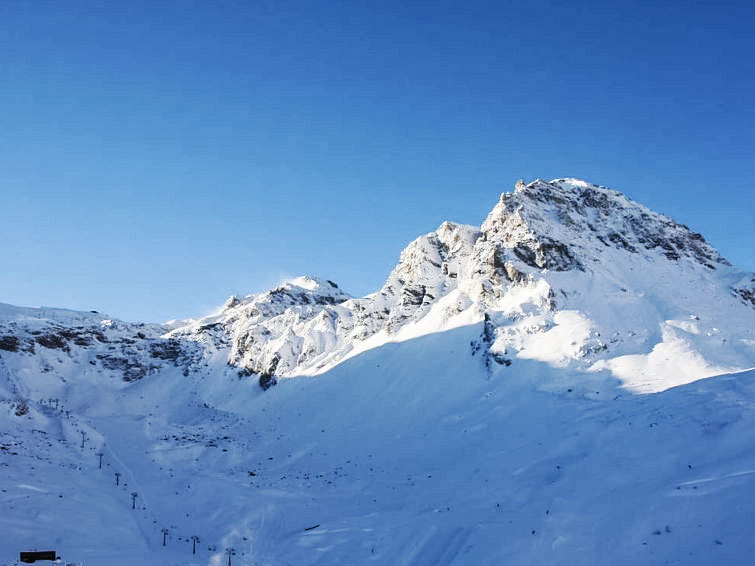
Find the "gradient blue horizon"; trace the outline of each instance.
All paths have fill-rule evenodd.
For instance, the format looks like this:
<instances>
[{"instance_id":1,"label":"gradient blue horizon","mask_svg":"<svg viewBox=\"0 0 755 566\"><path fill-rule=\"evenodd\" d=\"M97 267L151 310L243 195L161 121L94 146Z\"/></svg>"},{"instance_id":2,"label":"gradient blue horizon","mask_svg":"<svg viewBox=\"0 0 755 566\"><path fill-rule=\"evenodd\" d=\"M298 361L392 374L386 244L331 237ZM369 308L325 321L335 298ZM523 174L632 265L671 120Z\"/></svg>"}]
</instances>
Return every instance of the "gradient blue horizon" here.
<instances>
[{"instance_id":1,"label":"gradient blue horizon","mask_svg":"<svg viewBox=\"0 0 755 566\"><path fill-rule=\"evenodd\" d=\"M499 198L518 179L576 177L612 187L700 232L737 266L755 271L753 180L755 176L755 40L750 28L755 15L752 3L660 3L472 2L356 3L134 2L94 6L92 2L7 2L0 5L0 233L2 243L0 302L102 311L127 320L158 321L206 314L231 295L260 291L291 275L312 274L331 279L358 296L378 289L408 242L448 220L478 225Z\"/></svg>"}]
</instances>

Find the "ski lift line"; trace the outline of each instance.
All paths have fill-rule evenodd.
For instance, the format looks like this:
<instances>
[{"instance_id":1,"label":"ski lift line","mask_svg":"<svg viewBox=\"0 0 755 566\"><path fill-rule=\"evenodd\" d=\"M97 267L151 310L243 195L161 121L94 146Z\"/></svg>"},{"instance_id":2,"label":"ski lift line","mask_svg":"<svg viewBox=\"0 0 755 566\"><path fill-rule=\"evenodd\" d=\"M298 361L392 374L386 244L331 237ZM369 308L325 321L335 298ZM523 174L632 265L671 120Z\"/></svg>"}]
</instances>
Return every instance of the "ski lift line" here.
<instances>
[{"instance_id":1,"label":"ski lift line","mask_svg":"<svg viewBox=\"0 0 755 566\"><path fill-rule=\"evenodd\" d=\"M104 440L103 435L103 442L100 448L102 454L109 456L113 463L126 472L120 471L121 479L127 479L131 482L131 486L136 487L138 483L135 475L132 471L109 445ZM157 524L155 514L151 510L152 508L145 499L142 492L138 492L137 498L142 500L143 504L137 511L144 511L146 506L148 518L153 520L152 525ZM174 531L172 536L187 541L192 541L193 552L196 546L200 541L199 535L179 535ZM147 540L151 540L152 536L146 531L142 521L138 518L134 519L143 537ZM94 426L87 424L86 426L101 435ZM78 419L76 424L79 424Z\"/></svg>"},{"instance_id":2,"label":"ski lift line","mask_svg":"<svg viewBox=\"0 0 755 566\"><path fill-rule=\"evenodd\" d=\"M106 442L103 442L102 450L108 454L115 464L117 464L120 470L119 472L122 480L128 479L132 488L137 488L138 484L132 471ZM151 506L143 495L143 490L136 496L142 501L142 505L135 511L146 511L148 516L148 520L152 520L154 525L157 519L151 510ZM151 540L151 533L147 531L139 518L137 516L134 521L145 541Z\"/></svg>"},{"instance_id":3,"label":"ski lift line","mask_svg":"<svg viewBox=\"0 0 755 566\"><path fill-rule=\"evenodd\" d=\"M103 437L103 442L98 446L89 446L90 453L98 449L101 450L95 454L101 460L106 455L123 471L118 472L122 479L128 479L133 487L138 484L134 473L105 441L104 436L96 427L89 423L83 424L74 413L67 417L69 427L72 426L75 431L82 435L82 442L88 444L93 440L89 433L93 432ZM192 554L196 554L196 546L200 541L200 537L195 534L190 536L186 535L177 535L174 530L173 536L192 543ZM135 522L145 539L152 540L146 531L141 518L135 516ZM83 566L84 562L77 562L69 564L63 562L60 557L56 557L54 564L70 566ZM141 491L137 497L145 503L137 510L144 511L143 507L152 508L147 505ZM60 432L63 433L63 423L61 418L59 422ZM153 512L148 511L149 518L155 519ZM9 565L21 565L17 562L8 562ZM104 476L110 481L112 477L108 474ZM101 469L98 461L98 469ZM235 548L234 552L230 555L235 555ZM166 537L168 533L163 533Z\"/></svg>"},{"instance_id":4,"label":"ski lift line","mask_svg":"<svg viewBox=\"0 0 755 566\"><path fill-rule=\"evenodd\" d=\"M125 465L123 461L117 455L113 449L111 449L107 443L103 442L102 450L103 452L107 451L110 457L121 469L126 470L131 482L134 487L137 483L135 479L135 476L129 467ZM149 511L148 512L149 518L153 520L153 525L157 523L155 515L151 511L151 506L147 504L142 494L143 492L138 492L138 498L142 500ZM197 541L193 541L193 546L200 542L200 537L197 535L178 535L174 532L172 536L182 538L187 541L192 540L195 536ZM151 540L151 536L146 532L141 521L137 518L135 520L143 537L147 540ZM122 480L124 475L123 472L119 472ZM140 510L144 509L136 509Z\"/></svg>"}]
</instances>

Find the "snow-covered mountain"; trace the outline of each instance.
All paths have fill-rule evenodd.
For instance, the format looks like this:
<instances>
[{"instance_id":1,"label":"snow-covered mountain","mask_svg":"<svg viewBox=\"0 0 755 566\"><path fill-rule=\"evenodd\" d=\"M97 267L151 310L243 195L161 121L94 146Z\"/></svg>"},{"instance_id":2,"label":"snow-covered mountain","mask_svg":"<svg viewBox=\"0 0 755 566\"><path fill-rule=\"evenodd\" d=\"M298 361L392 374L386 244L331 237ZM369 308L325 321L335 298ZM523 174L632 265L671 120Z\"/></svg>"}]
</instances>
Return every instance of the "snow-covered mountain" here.
<instances>
[{"instance_id":1,"label":"snow-covered mountain","mask_svg":"<svg viewBox=\"0 0 755 566\"><path fill-rule=\"evenodd\" d=\"M445 222L435 231L415 239L401 254L398 264L379 291L363 298L352 298L333 282L313 277L299 277L262 294L230 298L216 314L169 327L130 325L93 314L75 316L57 311L6 310L0 331L0 345L7 351L41 355L51 348L80 363L92 364L86 370L102 375L102 370L122 370L127 381L141 378L170 361L188 371L222 360L244 376L254 376L267 386L279 378L322 373L352 356L381 345L485 321L484 333L470 348L488 363L512 363L519 359L534 359L587 372L607 371L635 390L656 391L707 376L755 367L752 330L755 326L755 276L732 267L702 236L612 190L573 179L560 179L550 182L518 183L514 192L503 194L480 228Z\"/></svg>"},{"instance_id":2,"label":"snow-covered mountain","mask_svg":"<svg viewBox=\"0 0 755 566\"><path fill-rule=\"evenodd\" d=\"M330 280L301 276L262 294L231 298L212 316L160 325L129 324L101 314L0 305L0 464L8 473L0 498L0 527L28 547L41 532L82 557L159 564L219 563L226 545L242 549L249 564L446 564L651 562L656 559L698 563L743 556L753 548L735 522L752 524L755 508L738 500L755 466L752 438L755 353L755 275L734 268L697 233L613 190L574 179L517 183L514 192L503 194L479 228L447 222L408 245L382 287L366 297L351 297ZM123 485L114 489L90 463L98 452L144 497L142 509L111 533L97 525L123 522ZM155 558L162 526L204 538L201 558ZM695 537L713 525L737 536L734 543L704 545ZM74 525L59 527L60 512L80 518L99 534L90 544ZM656 508L659 517L636 517L631 499ZM648 555L645 527L664 542ZM19 551L10 539L0 544L0 553ZM600 496L618 500L616 508L597 502ZM739 507L726 519L718 515L739 501ZM715 375L709 382L672 388ZM725 485L706 492L713 481Z\"/></svg>"},{"instance_id":3,"label":"snow-covered mountain","mask_svg":"<svg viewBox=\"0 0 755 566\"><path fill-rule=\"evenodd\" d=\"M262 295L231 299L219 313L170 332L170 336L229 348L228 362L254 373L286 376L321 373L349 356L383 344L486 320L486 331L477 347L501 364L520 358L530 358L589 371L608 370L631 387L651 392L703 377L752 367L755 318L752 275L733 268L702 236L616 192L572 178L518 185L513 193L504 193L480 228L444 222L437 230L415 240L402 253L398 264L378 293L362 298L348 298L332 282L303 277Z\"/></svg>"}]
</instances>

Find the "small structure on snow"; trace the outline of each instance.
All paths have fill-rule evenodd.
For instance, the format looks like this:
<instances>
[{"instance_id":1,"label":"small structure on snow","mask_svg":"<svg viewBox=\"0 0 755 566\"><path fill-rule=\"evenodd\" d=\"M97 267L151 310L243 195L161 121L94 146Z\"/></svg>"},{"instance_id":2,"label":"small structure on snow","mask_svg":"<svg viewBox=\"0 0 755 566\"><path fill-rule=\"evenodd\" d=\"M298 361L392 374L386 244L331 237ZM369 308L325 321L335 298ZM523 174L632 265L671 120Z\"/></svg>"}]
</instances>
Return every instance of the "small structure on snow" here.
<instances>
[{"instance_id":1,"label":"small structure on snow","mask_svg":"<svg viewBox=\"0 0 755 566\"><path fill-rule=\"evenodd\" d=\"M35 563L36 561L45 560L54 561L58 559L55 550L48 550L44 551L20 551L20 561L24 563Z\"/></svg>"}]
</instances>

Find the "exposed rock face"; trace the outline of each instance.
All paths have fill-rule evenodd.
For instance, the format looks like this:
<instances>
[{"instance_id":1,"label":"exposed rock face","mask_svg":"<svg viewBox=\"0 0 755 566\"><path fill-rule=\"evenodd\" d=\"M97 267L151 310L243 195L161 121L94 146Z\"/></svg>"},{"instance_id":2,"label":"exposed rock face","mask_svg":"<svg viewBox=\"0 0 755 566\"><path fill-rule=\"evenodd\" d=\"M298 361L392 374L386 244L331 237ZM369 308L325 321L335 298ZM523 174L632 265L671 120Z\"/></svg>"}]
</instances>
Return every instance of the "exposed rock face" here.
<instances>
[{"instance_id":1,"label":"exposed rock face","mask_svg":"<svg viewBox=\"0 0 755 566\"><path fill-rule=\"evenodd\" d=\"M162 368L167 364L187 369L194 359L201 357L199 346L195 343L179 341L160 337L167 329L159 325L129 324L119 321L110 320L95 313L77 313L60 309L25 309L13 307L5 307L4 317L0 318L0 351L40 357L41 371L47 373L55 371L56 366L66 365L66 359L75 364L86 364L109 372L125 381L135 381Z\"/></svg>"},{"instance_id":2,"label":"exposed rock face","mask_svg":"<svg viewBox=\"0 0 755 566\"><path fill-rule=\"evenodd\" d=\"M402 252L398 263L379 292L367 301L364 307L365 311L372 312L374 321L378 323L372 330L371 334L384 328L390 332L394 332L408 320L420 318L438 298L457 288L459 280L463 280L474 245L480 234L479 230L473 227L444 222L436 231L416 239ZM390 313L387 317L380 315ZM380 324L384 319L386 324Z\"/></svg>"},{"instance_id":3,"label":"exposed rock face","mask_svg":"<svg viewBox=\"0 0 755 566\"><path fill-rule=\"evenodd\" d=\"M5 336L0 336L0 350L4 350L10 352L17 352L21 351L33 354L34 352L34 341L30 339L25 339L12 335L7 335Z\"/></svg>"},{"instance_id":4,"label":"exposed rock face","mask_svg":"<svg viewBox=\"0 0 755 566\"><path fill-rule=\"evenodd\" d=\"M482 225L483 239L498 246L499 263L505 263L506 259L517 259L528 267L558 271L573 269L583 270L585 265L600 258L601 247L611 247L635 254L645 252L658 254L675 261L685 258L712 269L720 265L730 265L700 235L666 217L632 201L619 192L571 179L561 179L549 182L538 180L523 187L515 193L505 193Z\"/></svg>"},{"instance_id":5,"label":"exposed rock face","mask_svg":"<svg viewBox=\"0 0 755 566\"><path fill-rule=\"evenodd\" d=\"M744 302L754 307L755 307L755 274L742 280L732 288L733 293L740 298Z\"/></svg>"}]
</instances>

